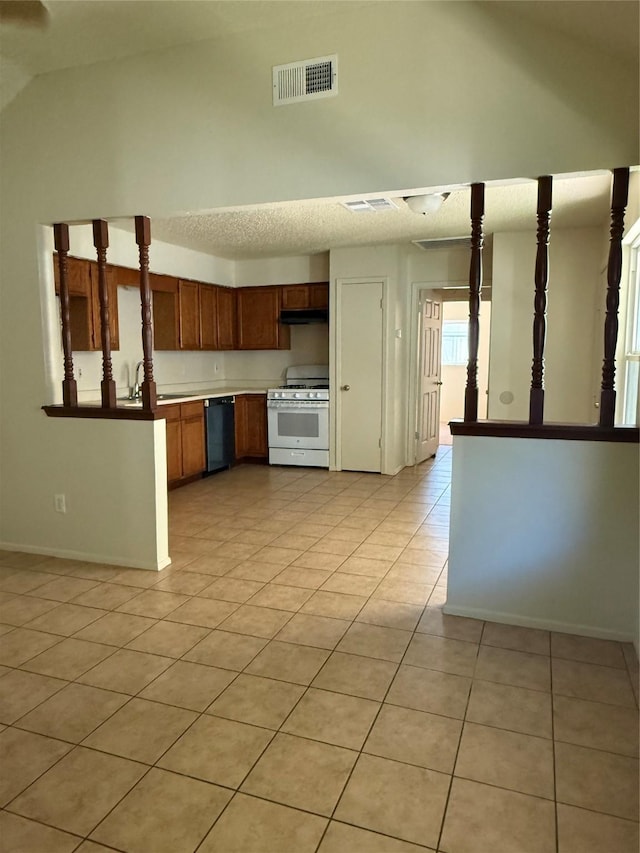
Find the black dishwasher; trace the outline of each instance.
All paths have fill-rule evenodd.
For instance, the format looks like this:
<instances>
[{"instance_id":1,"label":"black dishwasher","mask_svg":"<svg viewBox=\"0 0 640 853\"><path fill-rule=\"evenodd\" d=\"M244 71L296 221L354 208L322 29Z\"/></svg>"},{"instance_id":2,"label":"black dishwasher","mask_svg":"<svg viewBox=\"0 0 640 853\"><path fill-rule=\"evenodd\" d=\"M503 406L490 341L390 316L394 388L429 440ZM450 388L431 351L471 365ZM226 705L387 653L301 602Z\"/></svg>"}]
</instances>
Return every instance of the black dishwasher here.
<instances>
[{"instance_id":1,"label":"black dishwasher","mask_svg":"<svg viewBox=\"0 0 640 853\"><path fill-rule=\"evenodd\" d=\"M205 410L207 473L212 473L227 468L233 463L235 456L234 419L234 397L221 397L208 399L204 401Z\"/></svg>"}]
</instances>

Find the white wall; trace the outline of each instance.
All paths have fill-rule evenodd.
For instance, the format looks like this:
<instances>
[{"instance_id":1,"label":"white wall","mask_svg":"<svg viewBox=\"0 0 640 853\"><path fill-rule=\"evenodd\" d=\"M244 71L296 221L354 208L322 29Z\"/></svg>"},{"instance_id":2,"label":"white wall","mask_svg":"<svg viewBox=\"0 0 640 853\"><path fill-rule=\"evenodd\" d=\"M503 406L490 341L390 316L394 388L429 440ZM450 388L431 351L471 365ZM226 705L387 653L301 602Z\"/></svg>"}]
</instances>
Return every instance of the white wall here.
<instances>
[{"instance_id":1,"label":"white wall","mask_svg":"<svg viewBox=\"0 0 640 853\"><path fill-rule=\"evenodd\" d=\"M601 345L598 336L594 334L594 316L601 294L600 277L603 228L552 229L549 252L549 280L547 304L547 333L545 349L545 421L553 422L596 423L597 415L593 397L594 367L598 360L594 353ZM490 362L489 417L493 419L528 420L531 377L535 258L536 254L536 236L534 231L494 234ZM512 402L503 402L505 393L513 396Z\"/></svg>"},{"instance_id":2,"label":"white wall","mask_svg":"<svg viewBox=\"0 0 640 853\"><path fill-rule=\"evenodd\" d=\"M41 468L31 470L31 478L48 486L34 491L32 479L15 483L12 498L3 508L4 532L0 547L75 559L157 570L169 564L168 550L165 422L49 418L38 411L34 434L47 454L37 454ZM3 444L7 452L19 455L23 439L17 426L3 429ZM64 494L67 513L61 514L54 511L54 494Z\"/></svg>"},{"instance_id":3,"label":"white wall","mask_svg":"<svg viewBox=\"0 0 640 853\"><path fill-rule=\"evenodd\" d=\"M443 383L441 389L440 422L448 424L452 419L464 417L464 404L467 375L467 365L443 365L441 377ZM483 300L480 311L480 329L478 353L478 418L486 419L488 382L491 303ZM469 312L468 302L456 302L444 301L443 306L443 320L468 322Z\"/></svg>"},{"instance_id":4,"label":"white wall","mask_svg":"<svg viewBox=\"0 0 640 853\"><path fill-rule=\"evenodd\" d=\"M639 606L638 601L638 445L598 442L459 436L454 438L451 521L451 537L446 612L488 620L595 636L638 643Z\"/></svg>"},{"instance_id":5,"label":"white wall","mask_svg":"<svg viewBox=\"0 0 640 853\"><path fill-rule=\"evenodd\" d=\"M1 438L0 539L27 546L31 540L46 546L46 532L27 531L18 519L49 502L54 491L71 487L71 473L53 477L47 468L51 449L39 406L52 398L51 309L45 296L50 256L39 242L40 224L148 214L152 217L245 204L422 188L473 181L604 168L637 161L638 82L635 68L542 28L508 29L487 3L383 2L365 7L345 2L312 23L294 21L285 29L265 29L75 69L37 76L2 112L0 182L3 212L0 240L2 309L0 323ZM271 66L335 52L340 56L340 96L276 109L271 105ZM147 487L131 476L125 460L113 458L114 476L97 501L90 469L83 475L87 523L107 511L118 515L124 482L133 505L149 499ZM78 435L66 420L58 450L63 458L72 452ZM119 527L114 532L113 553L127 552L135 532ZM468 80L482 81L482 98ZM382 32L386 61L380 62ZM455 45L456 63L451 63L451 45Z\"/></svg>"}]
</instances>

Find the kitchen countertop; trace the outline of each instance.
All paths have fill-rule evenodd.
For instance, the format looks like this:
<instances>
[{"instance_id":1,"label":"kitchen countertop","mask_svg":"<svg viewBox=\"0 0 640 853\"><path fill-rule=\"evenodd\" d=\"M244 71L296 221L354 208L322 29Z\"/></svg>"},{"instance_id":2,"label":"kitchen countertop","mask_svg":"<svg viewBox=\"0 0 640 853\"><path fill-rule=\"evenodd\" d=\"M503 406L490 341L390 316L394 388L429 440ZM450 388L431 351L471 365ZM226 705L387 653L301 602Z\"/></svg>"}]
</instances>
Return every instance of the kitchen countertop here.
<instances>
[{"instance_id":1,"label":"kitchen countertop","mask_svg":"<svg viewBox=\"0 0 640 853\"><path fill-rule=\"evenodd\" d=\"M209 389L193 391L175 392L158 392L158 398L162 397L163 393L170 395L167 399L158 399L157 403L159 407L165 405L177 404L186 402L230 396L237 396L245 394L266 394L269 388L263 386L251 387L226 386ZM117 402L119 407L130 408L141 408L142 404L141 400L131 400L119 398Z\"/></svg>"}]
</instances>

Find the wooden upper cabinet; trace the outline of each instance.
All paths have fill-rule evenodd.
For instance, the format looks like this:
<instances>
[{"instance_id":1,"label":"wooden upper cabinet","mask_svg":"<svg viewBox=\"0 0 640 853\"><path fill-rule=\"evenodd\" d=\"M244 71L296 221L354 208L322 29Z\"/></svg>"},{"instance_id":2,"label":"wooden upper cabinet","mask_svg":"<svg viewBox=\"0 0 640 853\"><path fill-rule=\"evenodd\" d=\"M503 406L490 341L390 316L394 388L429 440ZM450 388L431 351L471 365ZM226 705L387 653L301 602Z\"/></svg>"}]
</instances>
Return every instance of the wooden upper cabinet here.
<instances>
[{"instance_id":1,"label":"wooden upper cabinet","mask_svg":"<svg viewBox=\"0 0 640 853\"><path fill-rule=\"evenodd\" d=\"M218 288L211 285L199 284L200 335L200 348L203 350L218 350Z\"/></svg>"},{"instance_id":2,"label":"wooden upper cabinet","mask_svg":"<svg viewBox=\"0 0 640 853\"><path fill-rule=\"evenodd\" d=\"M223 287L217 287L217 349L222 350L232 350L236 348L236 329L237 325L236 292L233 288Z\"/></svg>"},{"instance_id":3,"label":"wooden upper cabinet","mask_svg":"<svg viewBox=\"0 0 640 853\"><path fill-rule=\"evenodd\" d=\"M177 279L169 276L150 274L149 279L152 292L152 301L154 344L154 350L179 350L179 339L178 316L179 312L178 285Z\"/></svg>"},{"instance_id":4,"label":"wooden upper cabinet","mask_svg":"<svg viewBox=\"0 0 640 853\"><path fill-rule=\"evenodd\" d=\"M70 304L70 318L72 349L76 351L88 351L101 350L101 325L99 295L98 266L96 262L68 257L67 269ZM108 264L106 270L109 295L109 318L111 345L112 350L119 350L119 333L117 287L113 267ZM59 272L57 255L53 254L55 291L59 295Z\"/></svg>"},{"instance_id":5,"label":"wooden upper cabinet","mask_svg":"<svg viewBox=\"0 0 640 853\"><path fill-rule=\"evenodd\" d=\"M91 293L90 267L91 262L88 260L67 257L67 275L68 289L70 296L79 296L90 297ZM59 270L57 254L53 253L54 269L55 292L59 295Z\"/></svg>"},{"instance_id":6,"label":"wooden upper cabinet","mask_svg":"<svg viewBox=\"0 0 640 853\"><path fill-rule=\"evenodd\" d=\"M305 309L309 307L309 295L307 285L302 284L300 285L286 285L282 287L282 308L286 310Z\"/></svg>"},{"instance_id":7,"label":"wooden upper cabinet","mask_svg":"<svg viewBox=\"0 0 640 853\"><path fill-rule=\"evenodd\" d=\"M290 348L290 339L289 328L279 323L282 288L277 286L239 288L237 292L237 313L238 349L259 349L270 350Z\"/></svg>"},{"instance_id":8,"label":"wooden upper cabinet","mask_svg":"<svg viewBox=\"0 0 640 853\"><path fill-rule=\"evenodd\" d=\"M329 308L329 285L328 281L323 283L314 283L308 285L309 293L309 308Z\"/></svg>"},{"instance_id":9,"label":"wooden upper cabinet","mask_svg":"<svg viewBox=\"0 0 640 853\"><path fill-rule=\"evenodd\" d=\"M315 308L320 309L328 307L328 283L319 283L286 285L282 286L282 308L286 310L309 309Z\"/></svg>"},{"instance_id":10,"label":"wooden upper cabinet","mask_svg":"<svg viewBox=\"0 0 640 853\"><path fill-rule=\"evenodd\" d=\"M179 345L181 350L200 350L200 319L199 286L196 282L179 280L178 285L179 311Z\"/></svg>"}]
</instances>

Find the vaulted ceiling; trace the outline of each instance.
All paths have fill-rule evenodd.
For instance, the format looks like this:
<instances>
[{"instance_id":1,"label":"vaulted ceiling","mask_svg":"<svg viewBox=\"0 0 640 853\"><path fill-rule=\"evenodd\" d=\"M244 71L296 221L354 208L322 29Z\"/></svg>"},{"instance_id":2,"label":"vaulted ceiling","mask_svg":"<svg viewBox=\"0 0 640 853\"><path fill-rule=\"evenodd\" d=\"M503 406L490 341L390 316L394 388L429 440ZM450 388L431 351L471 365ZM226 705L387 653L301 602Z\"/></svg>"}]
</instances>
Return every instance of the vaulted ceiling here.
<instances>
[{"instance_id":1,"label":"vaulted ceiling","mask_svg":"<svg viewBox=\"0 0 640 853\"><path fill-rule=\"evenodd\" d=\"M0 22L0 105L7 104L36 75L209 39L221 39L251 31L285 27L291 23L339 14L347 4L365 9L380 2L393 2L399 9L405 0L158 0L45 0L50 17L44 28ZM396 207L386 212L354 214L344 208L338 199L320 199L222 211L198 211L184 217L153 221L155 238L229 258L242 258L314 253L342 246L403 242L420 239L468 235L469 188L447 187L451 194L438 214L418 215L411 212L401 197L393 197ZM487 14L498 20L507 34L531 26L544 27L609 56L612 63L638 64L638 0L505 0L501 2L474 1ZM600 225L606 222L609 202L610 175L596 175L555 181L553 222L556 227ZM487 187L486 232L535 228L535 183L524 179L518 183ZM459 0L423 0L427 2L455 2Z\"/></svg>"}]
</instances>

